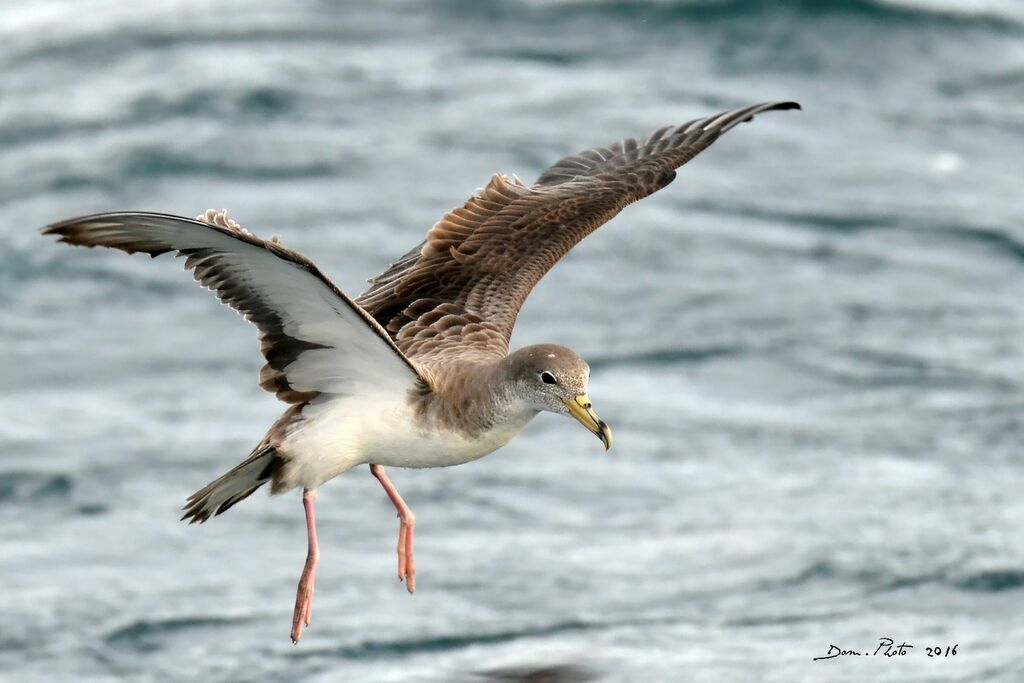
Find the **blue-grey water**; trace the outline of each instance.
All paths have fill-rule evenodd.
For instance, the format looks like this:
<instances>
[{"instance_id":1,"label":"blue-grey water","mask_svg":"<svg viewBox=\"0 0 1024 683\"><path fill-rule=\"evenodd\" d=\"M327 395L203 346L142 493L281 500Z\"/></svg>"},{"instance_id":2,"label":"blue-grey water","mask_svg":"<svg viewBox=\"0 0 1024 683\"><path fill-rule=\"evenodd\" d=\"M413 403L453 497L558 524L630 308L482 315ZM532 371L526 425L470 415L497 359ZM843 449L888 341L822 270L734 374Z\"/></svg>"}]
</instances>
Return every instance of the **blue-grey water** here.
<instances>
[{"instance_id":1,"label":"blue-grey water","mask_svg":"<svg viewBox=\"0 0 1024 683\"><path fill-rule=\"evenodd\" d=\"M1024 5L1012 0L696 0L673 2L209 2L178 0L137 3L34 0L0 7L0 681L462 681L543 680L659 681L1022 681L1024 663ZM297 648L287 639L295 585L306 550L300 498L257 495L202 527L177 522L183 498L245 456L283 406L255 386L260 359L253 329L192 282L176 261L66 248L38 235L39 226L73 215L126 208L194 215L209 207L226 208L244 225L304 251L349 294L415 243L436 219L501 170L529 180L561 155L765 98L799 100L806 111L771 114L736 129L683 169L672 186L628 210L574 251L539 286L523 311L513 343L560 342L576 348L593 366L590 396L617 436L611 453L571 420L542 415L506 448L478 462L445 470L391 472L417 516L418 591L411 598L395 577L393 508L364 467L324 486L318 505L322 555L312 625ZM885 635L914 646L904 657L870 656ZM869 654L815 663L831 644ZM928 657L925 648L955 646L956 656Z\"/></svg>"}]
</instances>

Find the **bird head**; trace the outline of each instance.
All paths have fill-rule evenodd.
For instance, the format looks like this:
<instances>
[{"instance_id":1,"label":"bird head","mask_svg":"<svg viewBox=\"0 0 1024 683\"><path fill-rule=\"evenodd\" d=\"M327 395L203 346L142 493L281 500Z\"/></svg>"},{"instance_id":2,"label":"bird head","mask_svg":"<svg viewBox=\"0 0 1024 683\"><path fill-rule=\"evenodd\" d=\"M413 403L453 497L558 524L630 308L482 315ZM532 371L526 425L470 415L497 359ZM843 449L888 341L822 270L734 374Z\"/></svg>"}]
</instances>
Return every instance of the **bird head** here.
<instances>
[{"instance_id":1,"label":"bird head","mask_svg":"<svg viewBox=\"0 0 1024 683\"><path fill-rule=\"evenodd\" d=\"M524 347L510 355L509 360L513 377L519 389L520 397L538 411L546 411L573 417L601 439L607 451L611 445L612 439L610 427L599 418L593 408L587 392L590 370L588 364L576 353L569 348L552 344L542 344Z\"/></svg>"}]
</instances>

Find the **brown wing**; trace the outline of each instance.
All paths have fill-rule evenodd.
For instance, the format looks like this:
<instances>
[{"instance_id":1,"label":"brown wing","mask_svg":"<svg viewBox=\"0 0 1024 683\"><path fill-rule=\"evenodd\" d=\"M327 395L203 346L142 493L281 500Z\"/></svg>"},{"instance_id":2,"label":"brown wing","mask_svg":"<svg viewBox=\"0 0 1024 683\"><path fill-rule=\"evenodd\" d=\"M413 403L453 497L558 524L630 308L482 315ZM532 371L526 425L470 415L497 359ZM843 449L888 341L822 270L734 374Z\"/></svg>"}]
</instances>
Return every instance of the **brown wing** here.
<instances>
[{"instance_id":1,"label":"brown wing","mask_svg":"<svg viewBox=\"0 0 1024 683\"><path fill-rule=\"evenodd\" d=\"M643 140L629 139L562 159L542 174L532 187L498 174L463 206L448 213L428 231L425 241L370 281L371 287L355 301L388 331L405 354L422 360L455 344L465 353L504 355L521 305L541 277L577 243L630 204L668 185L675 177L677 169L713 143L722 133L764 111L800 109L796 102L774 102L755 105L660 129Z\"/></svg>"}]
</instances>

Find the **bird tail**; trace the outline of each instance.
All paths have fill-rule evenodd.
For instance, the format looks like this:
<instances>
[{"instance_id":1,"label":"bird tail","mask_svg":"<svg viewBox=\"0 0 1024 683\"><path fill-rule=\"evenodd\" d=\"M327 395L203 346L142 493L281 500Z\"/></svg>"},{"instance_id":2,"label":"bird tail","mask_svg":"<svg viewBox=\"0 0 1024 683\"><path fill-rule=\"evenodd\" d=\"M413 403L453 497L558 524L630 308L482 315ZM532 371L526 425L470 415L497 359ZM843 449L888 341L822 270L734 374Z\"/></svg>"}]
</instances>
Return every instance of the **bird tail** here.
<instances>
[{"instance_id":1,"label":"bird tail","mask_svg":"<svg viewBox=\"0 0 1024 683\"><path fill-rule=\"evenodd\" d=\"M276 469L284 461L275 448L264 440L245 461L193 494L187 500L181 520L188 519L190 524L205 522L209 517L220 514L247 497L272 478Z\"/></svg>"}]
</instances>

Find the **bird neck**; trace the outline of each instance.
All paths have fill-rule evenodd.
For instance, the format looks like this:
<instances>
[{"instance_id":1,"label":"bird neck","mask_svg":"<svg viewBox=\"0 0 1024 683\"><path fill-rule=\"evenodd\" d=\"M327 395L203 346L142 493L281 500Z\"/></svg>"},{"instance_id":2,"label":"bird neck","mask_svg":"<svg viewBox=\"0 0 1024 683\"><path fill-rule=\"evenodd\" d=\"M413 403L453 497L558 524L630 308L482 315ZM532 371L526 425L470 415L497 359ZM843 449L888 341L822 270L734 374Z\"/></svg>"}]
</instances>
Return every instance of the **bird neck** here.
<instances>
[{"instance_id":1,"label":"bird neck","mask_svg":"<svg viewBox=\"0 0 1024 683\"><path fill-rule=\"evenodd\" d=\"M448 367L433 378L433 391L427 401L422 407L422 411L449 428L473 437L497 428L509 428L520 429L539 412L524 400L522 389L512 373L512 368L507 358L494 359L476 359L463 361Z\"/></svg>"},{"instance_id":2,"label":"bird neck","mask_svg":"<svg viewBox=\"0 0 1024 683\"><path fill-rule=\"evenodd\" d=\"M495 407L495 420L499 422L518 421L529 415L528 420L540 412L526 400L523 386L514 372L514 368L509 355L493 362L491 366L491 378L486 388L488 396L485 400Z\"/></svg>"}]
</instances>

